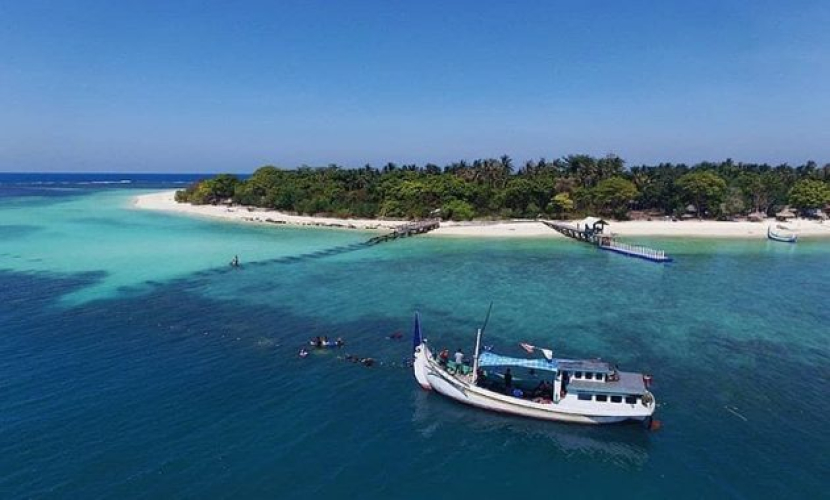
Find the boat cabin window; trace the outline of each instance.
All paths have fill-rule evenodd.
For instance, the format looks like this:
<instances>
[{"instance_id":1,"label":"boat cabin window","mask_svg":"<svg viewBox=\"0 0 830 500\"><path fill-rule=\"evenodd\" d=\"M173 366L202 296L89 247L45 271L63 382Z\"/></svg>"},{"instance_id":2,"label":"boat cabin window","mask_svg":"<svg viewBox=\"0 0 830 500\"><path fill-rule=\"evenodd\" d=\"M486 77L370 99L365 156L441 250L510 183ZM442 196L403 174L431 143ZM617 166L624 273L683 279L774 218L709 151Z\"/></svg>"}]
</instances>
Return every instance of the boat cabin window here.
<instances>
[{"instance_id":1,"label":"boat cabin window","mask_svg":"<svg viewBox=\"0 0 830 500\"><path fill-rule=\"evenodd\" d=\"M585 379L589 380L593 380L593 375L595 374L588 372L586 372L585 375Z\"/></svg>"},{"instance_id":2,"label":"boat cabin window","mask_svg":"<svg viewBox=\"0 0 830 500\"><path fill-rule=\"evenodd\" d=\"M582 372L575 372L574 374L574 378L579 379L583 378L582 377Z\"/></svg>"},{"instance_id":3,"label":"boat cabin window","mask_svg":"<svg viewBox=\"0 0 830 500\"><path fill-rule=\"evenodd\" d=\"M616 403L621 403L622 401L622 396L616 395L615 396L611 396L611 402Z\"/></svg>"},{"instance_id":4,"label":"boat cabin window","mask_svg":"<svg viewBox=\"0 0 830 500\"><path fill-rule=\"evenodd\" d=\"M596 395L596 401L599 402L607 402L608 396L606 395Z\"/></svg>"},{"instance_id":5,"label":"boat cabin window","mask_svg":"<svg viewBox=\"0 0 830 500\"><path fill-rule=\"evenodd\" d=\"M635 396L626 396L625 398L625 402L628 404L636 404L637 400L637 397Z\"/></svg>"},{"instance_id":6,"label":"boat cabin window","mask_svg":"<svg viewBox=\"0 0 830 500\"><path fill-rule=\"evenodd\" d=\"M578 395L578 399L584 401L591 401L592 399L592 395L590 394L585 393L581 393Z\"/></svg>"},{"instance_id":7,"label":"boat cabin window","mask_svg":"<svg viewBox=\"0 0 830 500\"><path fill-rule=\"evenodd\" d=\"M595 374L597 382L598 381L604 381L604 375L602 374Z\"/></svg>"}]
</instances>

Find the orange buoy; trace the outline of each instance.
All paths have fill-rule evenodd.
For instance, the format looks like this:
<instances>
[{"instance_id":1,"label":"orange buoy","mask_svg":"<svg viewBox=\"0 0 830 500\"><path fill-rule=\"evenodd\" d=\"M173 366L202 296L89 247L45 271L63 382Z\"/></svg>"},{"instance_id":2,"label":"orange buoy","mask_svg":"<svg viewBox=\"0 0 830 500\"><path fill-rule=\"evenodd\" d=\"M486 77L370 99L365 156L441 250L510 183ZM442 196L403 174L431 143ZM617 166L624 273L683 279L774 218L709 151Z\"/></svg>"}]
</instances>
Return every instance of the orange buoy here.
<instances>
[{"instance_id":1,"label":"orange buoy","mask_svg":"<svg viewBox=\"0 0 830 500\"><path fill-rule=\"evenodd\" d=\"M662 425L661 421L656 419L652 419L649 425L649 430L652 431L657 431L661 429Z\"/></svg>"}]
</instances>

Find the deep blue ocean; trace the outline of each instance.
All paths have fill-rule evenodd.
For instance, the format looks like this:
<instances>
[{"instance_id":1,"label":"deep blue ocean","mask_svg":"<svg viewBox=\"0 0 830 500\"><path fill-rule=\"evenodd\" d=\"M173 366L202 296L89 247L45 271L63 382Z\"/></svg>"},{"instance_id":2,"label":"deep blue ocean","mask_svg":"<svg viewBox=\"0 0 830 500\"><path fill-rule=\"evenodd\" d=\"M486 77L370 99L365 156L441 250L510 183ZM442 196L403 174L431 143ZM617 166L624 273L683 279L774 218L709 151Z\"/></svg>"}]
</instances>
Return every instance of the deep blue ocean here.
<instances>
[{"instance_id":1,"label":"deep blue ocean","mask_svg":"<svg viewBox=\"0 0 830 500\"><path fill-rule=\"evenodd\" d=\"M827 498L830 473L830 239L804 239L794 246L758 240L639 240L668 251L677 262L662 266L614 255L561 239L492 240L418 237L367 248L352 246L371 236L357 231L251 226L138 210L131 205L136 194L185 186L202 175L0 174L0 498L281 498L739 498ZM662 429L651 433L636 425L593 427L522 420L463 407L421 390L406 365L413 312L420 310L425 333L435 345L470 350L490 301L495 303L484 341L504 353L519 354L518 341L548 346L564 357L600 357L617 362L622 369L653 373ZM299 359L297 350L314 335L344 336L347 347ZM368 368L340 359L347 353L379 360ZM238 253L244 267L234 271L226 263ZM400 330L405 340L386 338Z\"/></svg>"}]
</instances>

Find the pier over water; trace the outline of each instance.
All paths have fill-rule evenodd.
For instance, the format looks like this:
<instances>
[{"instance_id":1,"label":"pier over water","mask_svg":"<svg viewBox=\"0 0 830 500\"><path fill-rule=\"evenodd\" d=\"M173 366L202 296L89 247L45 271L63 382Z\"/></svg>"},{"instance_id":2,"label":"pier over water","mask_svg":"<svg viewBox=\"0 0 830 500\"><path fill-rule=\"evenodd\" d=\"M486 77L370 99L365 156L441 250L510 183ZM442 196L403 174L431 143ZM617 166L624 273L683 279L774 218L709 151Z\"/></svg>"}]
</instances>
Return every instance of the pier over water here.
<instances>
[{"instance_id":1,"label":"pier over water","mask_svg":"<svg viewBox=\"0 0 830 500\"><path fill-rule=\"evenodd\" d=\"M674 260L663 251L639 245L634 245L617 241L613 235L605 233L605 227L609 223L601 219L590 217L575 225L546 221L540 221L545 225L570 238L597 246L599 249L613 252L654 262L670 262Z\"/></svg>"},{"instance_id":2,"label":"pier over water","mask_svg":"<svg viewBox=\"0 0 830 500\"><path fill-rule=\"evenodd\" d=\"M437 219L427 219L427 220L411 222L397 227L390 233L372 238L365 243L369 245L372 245L392 240L420 234L424 234L440 227L440 221Z\"/></svg>"}]
</instances>

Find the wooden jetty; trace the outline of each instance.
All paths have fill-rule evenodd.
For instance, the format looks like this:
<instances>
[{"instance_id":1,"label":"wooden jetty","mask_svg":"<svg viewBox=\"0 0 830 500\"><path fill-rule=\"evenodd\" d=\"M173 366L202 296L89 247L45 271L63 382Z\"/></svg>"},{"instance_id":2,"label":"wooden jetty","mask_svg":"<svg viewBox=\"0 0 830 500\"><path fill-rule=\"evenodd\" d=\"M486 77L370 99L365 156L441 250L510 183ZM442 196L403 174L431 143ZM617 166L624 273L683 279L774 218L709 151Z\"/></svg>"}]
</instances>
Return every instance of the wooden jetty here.
<instances>
[{"instance_id":1,"label":"wooden jetty","mask_svg":"<svg viewBox=\"0 0 830 500\"><path fill-rule=\"evenodd\" d=\"M598 224L592 227L586 226L582 229L575 225L552 222L543 220L542 223L551 228L570 238L593 244L597 244L597 236L603 232L602 226L608 224L603 221L599 220L602 224Z\"/></svg>"},{"instance_id":2,"label":"wooden jetty","mask_svg":"<svg viewBox=\"0 0 830 500\"><path fill-rule=\"evenodd\" d=\"M417 221L401 225L397 227L390 233L372 238L366 242L371 245L406 237L427 233L440 227L440 221L437 219L429 219L421 221Z\"/></svg>"},{"instance_id":3,"label":"wooden jetty","mask_svg":"<svg viewBox=\"0 0 830 500\"><path fill-rule=\"evenodd\" d=\"M547 221L540 222L568 237L594 245L603 250L609 251L623 255L661 263L670 262L674 260L663 251L649 248L644 246L628 244L617 241L613 235L605 233L605 226L609 224L601 219L590 217L584 220L581 227L577 225L559 223Z\"/></svg>"}]
</instances>

